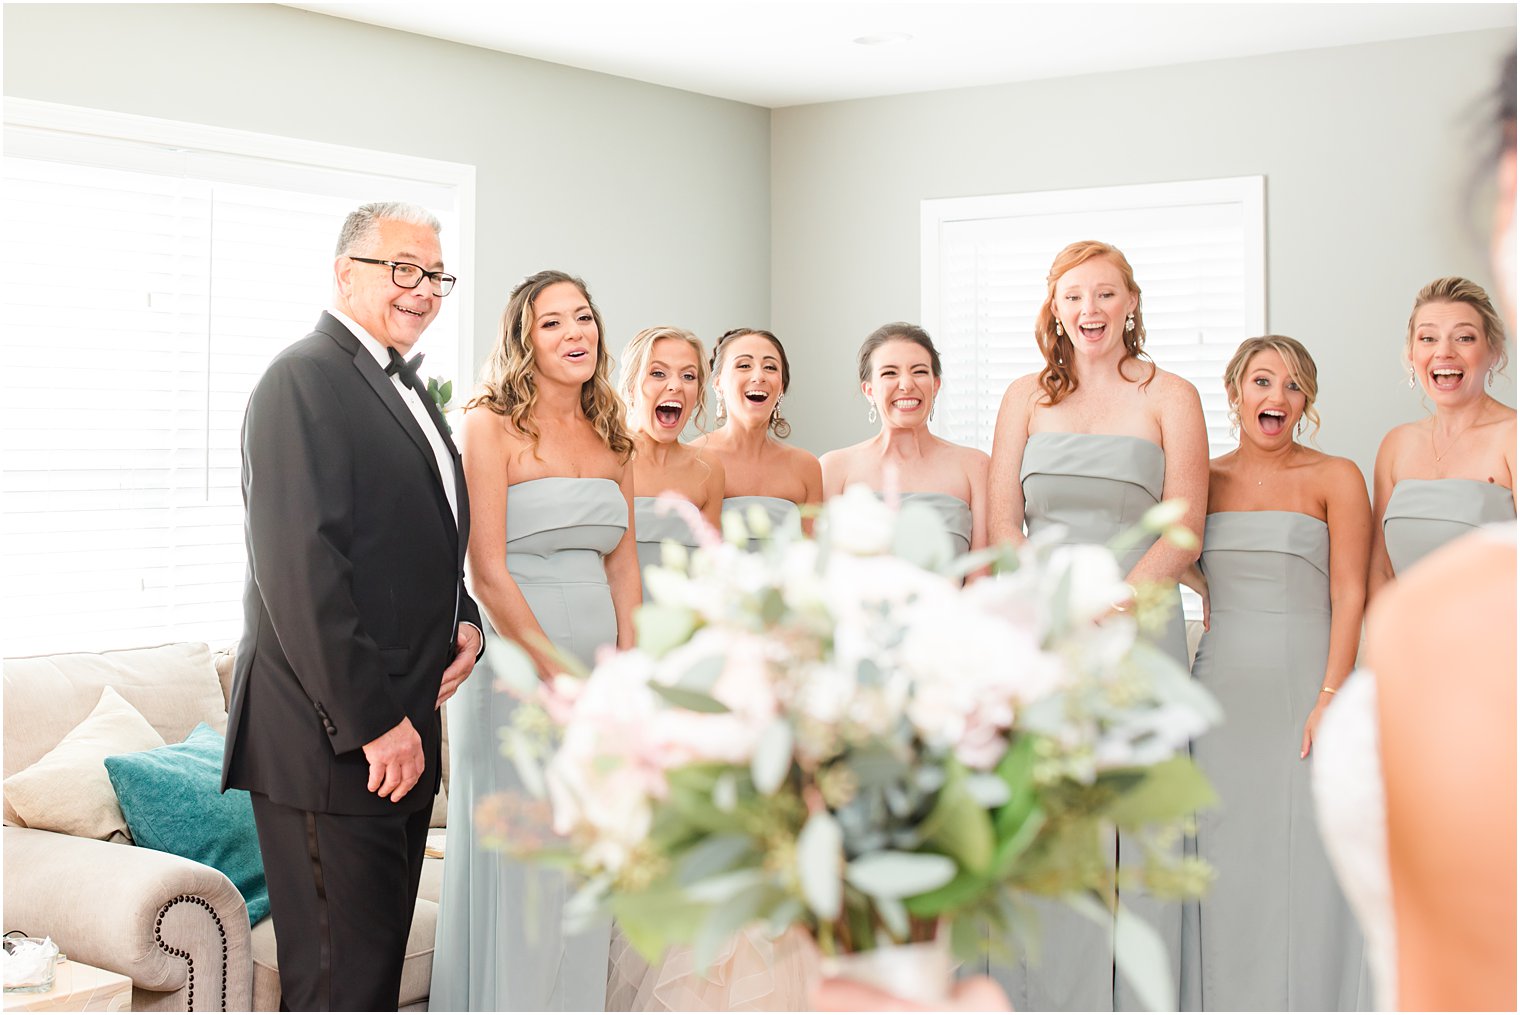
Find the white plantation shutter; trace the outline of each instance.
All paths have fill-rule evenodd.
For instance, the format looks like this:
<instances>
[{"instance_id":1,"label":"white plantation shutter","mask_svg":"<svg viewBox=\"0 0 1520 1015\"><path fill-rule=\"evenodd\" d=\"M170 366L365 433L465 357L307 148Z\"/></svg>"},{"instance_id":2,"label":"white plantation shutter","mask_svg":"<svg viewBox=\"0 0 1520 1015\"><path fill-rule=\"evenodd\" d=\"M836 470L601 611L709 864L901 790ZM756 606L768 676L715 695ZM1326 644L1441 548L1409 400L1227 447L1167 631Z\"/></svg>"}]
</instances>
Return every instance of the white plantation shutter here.
<instances>
[{"instance_id":1,"label":"white plantation shutter","mask_svg":"<svg viewBox=\"0 0 1520 1015\"><path fill-rule=\"evenodd\" d=\"M0 447L4 494L0 502L0 649L7 655L130 646L185 638L223 644L239 637L245 565L240 482L240 427L249 392L271 358L308 331L330 299L332 252L343 217L358 204L377 199L410 200L430 208L442 220L446 264L467 279L467 240L458 227L471 199L474 173L455 173L453 182L356 172L351 163L383 164L391 156L336 149L335 167L311 164L312 147L253 135L198 137L199 128L22 103L21 125L8 105L1 211L7 243L0 257L0 295L8 320L0 341L7 370L0 374ZM468 339L462 282L424 339L425 375L457 378Z\"/></svg>"},{"instance_id":2,"label":"white plantation shutter","mask_svg":"<svg viewBox=\"0 0 1520 1015\"><path fill-rule=\"evenodd\" d=\"M924 201L922 205L923 279L922 321L941 351L945 378L933 428L948 439L990 451L1000 399L1011 381L1044 366L1034 338L1034 319L1045 294L1045 275L1059 250L1077 239L1098 239L1121 248L1135 269L1147 332L1146 350L1159 365L1193 382L1204 404L1212 455L1232 447L1221 377L1227 360L1242 339L1265 332L1263 178L1248 178Z\"/></svg>"}]
</instances>

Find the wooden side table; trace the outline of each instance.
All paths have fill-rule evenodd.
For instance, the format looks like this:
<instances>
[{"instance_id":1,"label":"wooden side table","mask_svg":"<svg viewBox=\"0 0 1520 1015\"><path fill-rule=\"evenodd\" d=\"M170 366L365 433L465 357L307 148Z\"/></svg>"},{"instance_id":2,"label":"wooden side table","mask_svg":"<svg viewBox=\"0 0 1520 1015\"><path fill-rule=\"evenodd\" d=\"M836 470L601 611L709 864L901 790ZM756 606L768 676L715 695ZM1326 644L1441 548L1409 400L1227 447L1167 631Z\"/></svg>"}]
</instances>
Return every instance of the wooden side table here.
<instances>
[{"instance_id":1,"label":"wooden side table","mask_svg":"<svg viewBox=\"0 0 1520 1015\"><path fill-rule=\"evenodd\" d=\"M57 965L53 987L49 991L38 993L4 993L3 1011L69 1011L120 1012L132 1010L132 981L129 977L67 958Z\"/></svg>"}]
</instances>

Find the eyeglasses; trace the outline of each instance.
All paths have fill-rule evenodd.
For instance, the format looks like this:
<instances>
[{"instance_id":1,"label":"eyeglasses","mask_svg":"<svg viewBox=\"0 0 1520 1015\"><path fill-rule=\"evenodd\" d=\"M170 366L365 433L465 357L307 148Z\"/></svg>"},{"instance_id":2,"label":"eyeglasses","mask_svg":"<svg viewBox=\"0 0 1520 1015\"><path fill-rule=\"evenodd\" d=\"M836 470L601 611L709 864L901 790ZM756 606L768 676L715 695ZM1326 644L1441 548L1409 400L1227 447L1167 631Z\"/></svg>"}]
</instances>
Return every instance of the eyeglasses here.
<instances>
[{"instance_id":1,"label":"eyeglasses","mask_svg":"<svg viewBox=\"0 0 1520 1015\"><path fill-rule=\"evenodd\" d=\"M349 255L350 259L363 263L390 267L394 284L401 288L412 289L418 287L425 278L431 281L435 296L442 297L449 294L457 280L455 276L446 273L426 271L422 266L413 263L369 258Z\"/></svg>"}]
</instances>

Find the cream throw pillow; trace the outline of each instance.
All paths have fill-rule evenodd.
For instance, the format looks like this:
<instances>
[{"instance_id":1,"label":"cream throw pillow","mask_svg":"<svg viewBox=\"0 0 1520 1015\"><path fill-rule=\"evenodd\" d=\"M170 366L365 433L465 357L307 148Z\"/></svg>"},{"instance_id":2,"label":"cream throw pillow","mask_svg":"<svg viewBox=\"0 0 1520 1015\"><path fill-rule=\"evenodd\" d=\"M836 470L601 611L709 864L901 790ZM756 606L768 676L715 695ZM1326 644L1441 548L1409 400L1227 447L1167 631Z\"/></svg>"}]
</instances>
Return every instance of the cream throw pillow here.
<instances>
[{"instance_id":1,"label":"cream throw pillow","mask_svg":"<svg viewBox=\"0 0 1520 1015\"><path fill-rule=\"evenodd\" d=\"M3 786L7 807L22 825L96 839L127 838L127 825L103 762L107 756L149 750L166 745L163 739L135 708L110 687L105 687L93 711L36 763L4 780Z\"/></svg>"}]
</instances>

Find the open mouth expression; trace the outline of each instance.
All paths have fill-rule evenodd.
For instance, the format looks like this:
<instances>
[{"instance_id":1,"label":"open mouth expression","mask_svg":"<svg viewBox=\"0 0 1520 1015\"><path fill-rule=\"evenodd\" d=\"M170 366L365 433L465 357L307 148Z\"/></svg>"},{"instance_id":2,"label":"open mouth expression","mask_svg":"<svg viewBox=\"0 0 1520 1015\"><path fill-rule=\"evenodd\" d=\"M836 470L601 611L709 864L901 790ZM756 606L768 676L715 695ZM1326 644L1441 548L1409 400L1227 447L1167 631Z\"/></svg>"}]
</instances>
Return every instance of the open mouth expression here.
<instances>
[{"instance_id":1,"label":"open mouth expression","mask_svg":"<svg viewBox=\"0 0 1520 1015\"><path fill-rule=\"evenodd\" d=\"M1241 381L1241 403L1238 409L1242 422L1254 420L1256 432L1270 445L1279 444L1282 438L1292 439L1292 430L1306 409L1307 397L1291 375L1281 354L1270 348L1256 353L1250 360Z\"/></svg>"},{"instance_id":2,"label":"open mouth expression","mask_svg":"<svg viewBox=\"0 0 1520 1015\"><path fill-rule=\"evenodd\" d=\"M1457 302L1423 304L1416 312L1416 328L1410 348L1411 363L1424 389L1430 397L1443 401L1462 400L1482 393L1485 374L1493 362L1479 313L1468 304Z\"/></svg>"},{"instance_id":3,"label":"open mouth expression","mask_svg":"<svg viewBox=\"0 0 1520 1015\"><path fill-rule=\"evenodd\" d=\"M1077 351L1102 349L1122 336L1128 315L1138 307L1138 300L1127 288L1119 268L1107 258L1099 256L1082 263L1064 273L1056 282L1052 308Z\"/></svg>"}]
</instances>

